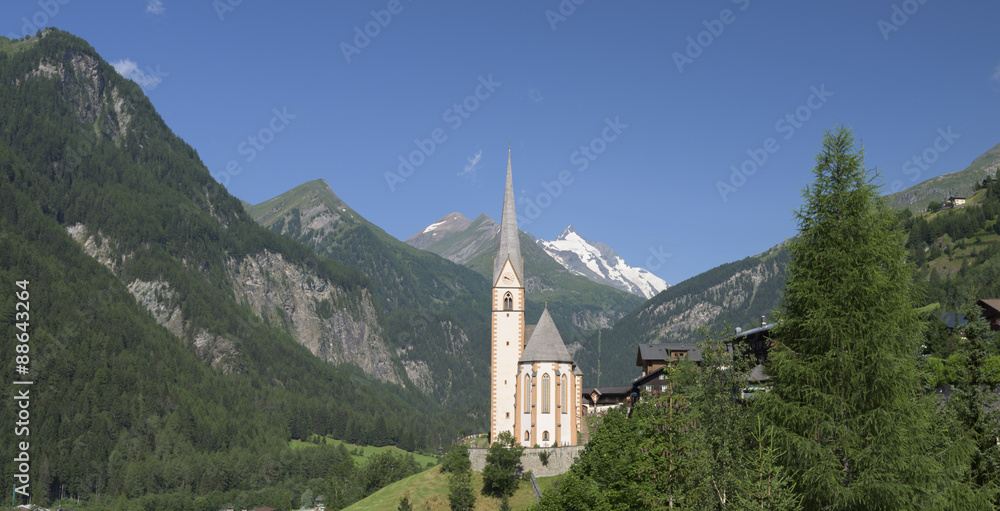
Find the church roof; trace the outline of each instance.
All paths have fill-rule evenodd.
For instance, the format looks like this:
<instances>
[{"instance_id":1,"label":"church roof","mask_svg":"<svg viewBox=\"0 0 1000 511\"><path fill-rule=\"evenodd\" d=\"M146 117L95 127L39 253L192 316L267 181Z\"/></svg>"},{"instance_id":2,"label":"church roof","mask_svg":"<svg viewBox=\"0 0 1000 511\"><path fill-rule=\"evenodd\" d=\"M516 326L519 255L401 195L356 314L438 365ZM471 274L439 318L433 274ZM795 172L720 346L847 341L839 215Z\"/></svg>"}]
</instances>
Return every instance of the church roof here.
<instances>
[{"instance_id":1,"label":"church roof","mask_svg":"<svg viewBox=\"0 0 1000 511\"><path fill-rule=\"evenodd\" d=\"M535 328L532 333L518 363L531 362L561 362L574 363L546 307L543 311Z\"/></svg>"},{"instance_id":2,"label":"church roof","mask_svg":"<svg viewBox=\"0 0 1000 511\"><path fill-rule=\"evenodd\" d=\"M519 233L517 225L511 167L510 148L508 154L508 161L505 193L500 225L498 250L494 265L493 282L496 283L508 257L511 262L518 279L524 284L523 263L519 242Z\"/></svg>"}]
</instances>

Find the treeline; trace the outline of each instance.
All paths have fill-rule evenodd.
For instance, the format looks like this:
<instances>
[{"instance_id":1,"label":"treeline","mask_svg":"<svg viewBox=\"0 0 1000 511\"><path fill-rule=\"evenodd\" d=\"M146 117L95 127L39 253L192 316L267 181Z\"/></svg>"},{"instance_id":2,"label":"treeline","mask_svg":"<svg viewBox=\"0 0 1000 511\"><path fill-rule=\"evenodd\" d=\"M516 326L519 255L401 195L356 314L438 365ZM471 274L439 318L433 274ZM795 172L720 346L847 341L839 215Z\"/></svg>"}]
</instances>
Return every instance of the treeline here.
<instances>
[{"instance_id":1,"label":"treeline","mask_svg":"<svg viewBox=\"0 0 1000 511\"><path fill-rule=\"evenodd\" d=\"M117 511L144 510L167 511L214 511L228 507L239 509L266 506L281 509L313 508L319 495L327 509L335 510L344 508L374 493L387 485L424 470L411 454L384 452L370 456L359 464L342 443L335 447L323 443L317 446L292 450L277 450L265 454L264 460L256 460L253 455L243 455L240 460L246 464L236 470L209 460L204 470L213 473L220 481L206 492L197 492L187 488L176 491L145 494L141 492L129 491L95 502L83 503L83 511ZM281 481L277 484L266 484L269 479Z\"/></svg>"}]
</instances>

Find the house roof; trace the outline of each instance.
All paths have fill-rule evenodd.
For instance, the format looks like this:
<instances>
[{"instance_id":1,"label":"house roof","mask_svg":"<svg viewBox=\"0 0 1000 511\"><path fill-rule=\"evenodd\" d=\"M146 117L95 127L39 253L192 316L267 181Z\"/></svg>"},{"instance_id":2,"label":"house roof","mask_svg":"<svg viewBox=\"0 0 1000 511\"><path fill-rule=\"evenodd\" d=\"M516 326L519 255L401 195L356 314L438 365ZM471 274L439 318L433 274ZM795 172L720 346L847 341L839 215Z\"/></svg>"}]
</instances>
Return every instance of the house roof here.
<instances>
[{"instance_id":1,"label":"house roof","mask_svg":"<svg viewBox=\"0 0 1000 511\"><path fill-rule=\"evenodd\" d=\"M531 362L561 362L574 363L546 307L543 311L536 326L533 330L525 348L518 363Z\"/></svg>"},{"instance_id":2,"label":"house roof","mask_svg":"<svg viewBox=\"0 0 1000 511\"><path fill-rule=\"evenodd\" d=\"M702 359L700 351L696 344L686 343L668 343L664 344L639 344L636 362L636 366L643 366L643 361L654 360L661 360L665 361L674 359L670 355L670 351L684 351L688 352L687 359L694 361L701 361Z\"/></svg>"},{"instance_id":3,"label":"house roof","mask_svg":"<svg viewBox=\"0 0 1000 511\"><path fill-rule=\"evenodd\" d=\"M666 367L662 367L658 369L636 379L632 383L632 387L639 387L649 382L649 381L658 380L660 374L666 372Z\"/></svg>"},{"instance_id":4,"label":"house roof","mask_svg":"<svg viewBox=\"0 0 1000 511\"><path fill-rule=\"evenodd\" d=\"M1000 314L1000 299L979 299L978 303L987 313L991 312L995 314ZM988 310L992 308L992 311Z\"/></svg>"},{"instance_id":5,"label":"house roof","mask_svg":"<svg viewBox=\"0 0 1000 511\"><path fill-rule=\"evenodd\" d=\"M625 400L631 391L633 387L623 386L616 387L584 387L582 390L582 395L586 400L592 404L609 403L619 403ZM592 395L596 392L598 396L596 400L592 400Z\"/></svg>"},{"instance_id":6,"label":"house roof","mask_svg":"<svg viewBox=\"0 0 1000 511\"><path fill-rule=\"evenodd\" d=\"M965 324L967 321L964 314L954 313L934 313L933 315L945 324L948 328L953 329Z\"/></svg>"},{"instance_id":7,"label":"house roof","mask_svg":"<svg viewBox=\"0 0 1000 511\"><path fill-rule=\"evenodd\" d=\"M771 330L777 323L773 323L763 326L762 326L748 330L742 331L730 338L728 342L732 343L742 338L749 337L755 335L759 333L763 333Z\"/></svg>"}]
</instances>

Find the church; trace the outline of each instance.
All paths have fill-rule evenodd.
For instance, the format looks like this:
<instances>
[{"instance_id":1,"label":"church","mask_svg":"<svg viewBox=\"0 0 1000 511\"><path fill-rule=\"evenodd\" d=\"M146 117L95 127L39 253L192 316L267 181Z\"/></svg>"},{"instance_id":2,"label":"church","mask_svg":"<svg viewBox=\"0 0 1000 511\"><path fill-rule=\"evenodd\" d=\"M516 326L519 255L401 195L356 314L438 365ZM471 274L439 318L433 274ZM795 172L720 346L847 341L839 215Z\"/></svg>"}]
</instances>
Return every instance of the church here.
<instances>
[{"instance_id":1,"label":"church","mask_svg":"<svg viewBox=\"0 0 1000 511\"><path fill-rule=\"evenodd\" d=\"M490 439L491 443L501 431L509 431L525 447L576 446L581 428L581 402L582 372L569 353L546 307L535 325L526 325L525 310L525 276L516 217L509 147L506 185L499 234L499 245L494 264L492 295L491 404Z\"/></svg>"}]
</instances>

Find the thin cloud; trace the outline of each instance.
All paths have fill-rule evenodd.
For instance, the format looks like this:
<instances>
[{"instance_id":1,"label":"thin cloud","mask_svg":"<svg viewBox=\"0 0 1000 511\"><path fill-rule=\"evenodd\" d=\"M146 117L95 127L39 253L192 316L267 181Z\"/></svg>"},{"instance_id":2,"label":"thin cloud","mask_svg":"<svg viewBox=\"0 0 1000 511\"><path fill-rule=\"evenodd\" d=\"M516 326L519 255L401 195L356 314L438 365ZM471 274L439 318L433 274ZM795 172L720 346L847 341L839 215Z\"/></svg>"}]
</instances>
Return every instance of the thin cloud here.
<instances>
[{"instance_id":1,"label":"thin cloud","mask_svg":"<svg viewBox=\"0 0 1000 511\"><path fill-rule=\"evenodd\" d=\"M533 87L529 87L528 91L528 95L530 99L531 99L536 103L540 103L544 99L540 93L537 89Z\"/></svg>"},{"instance_id":2,"label":"thin cloud","mask_svg":"<svg viewBox=\"0 0 1000 511\"><path fill-rule=\"evenodd\" d=\"M996 69L995 69L991 78L991 81L998 82L996 83L1000 84L1000 65L998 65Z\"/></svg>"},{"instance_id":3,"label":"thin cloud","mask_svg":"<svg viewBox=\"0 0 1000 511\"><path fill-rule=\"evenodd\" d=\"M140 69L136 63L126 58L111 63L112 65L120 75L135 82L145 89L152 89L162 82L162 76L167 75L157 70L155 72L147 67L148 73Z\"/></svg>"},{"instance_id":4,"label":"thin cloud","mask_svg":"<svg viewBox=\"0 0 1000 511\"><path fill-rule=\"evenodd\" d=\"M161 0L149 0L145 11L157 15L161 15L165 13L165 8Z\"/></svg>"},{"instance_id":5,"label":"thin cloud","mask_svg":"<svg viewBox=\"0 0 1000 511\"><path fill-rule=\"evenodd\" d=\"M481 148L476 154L467 158L467 163L464 167L464 170L457 175L462 176L470 174L474 176L478 169L479 164L481 160L482 154Z\"/></svg>"}]
</instances>

